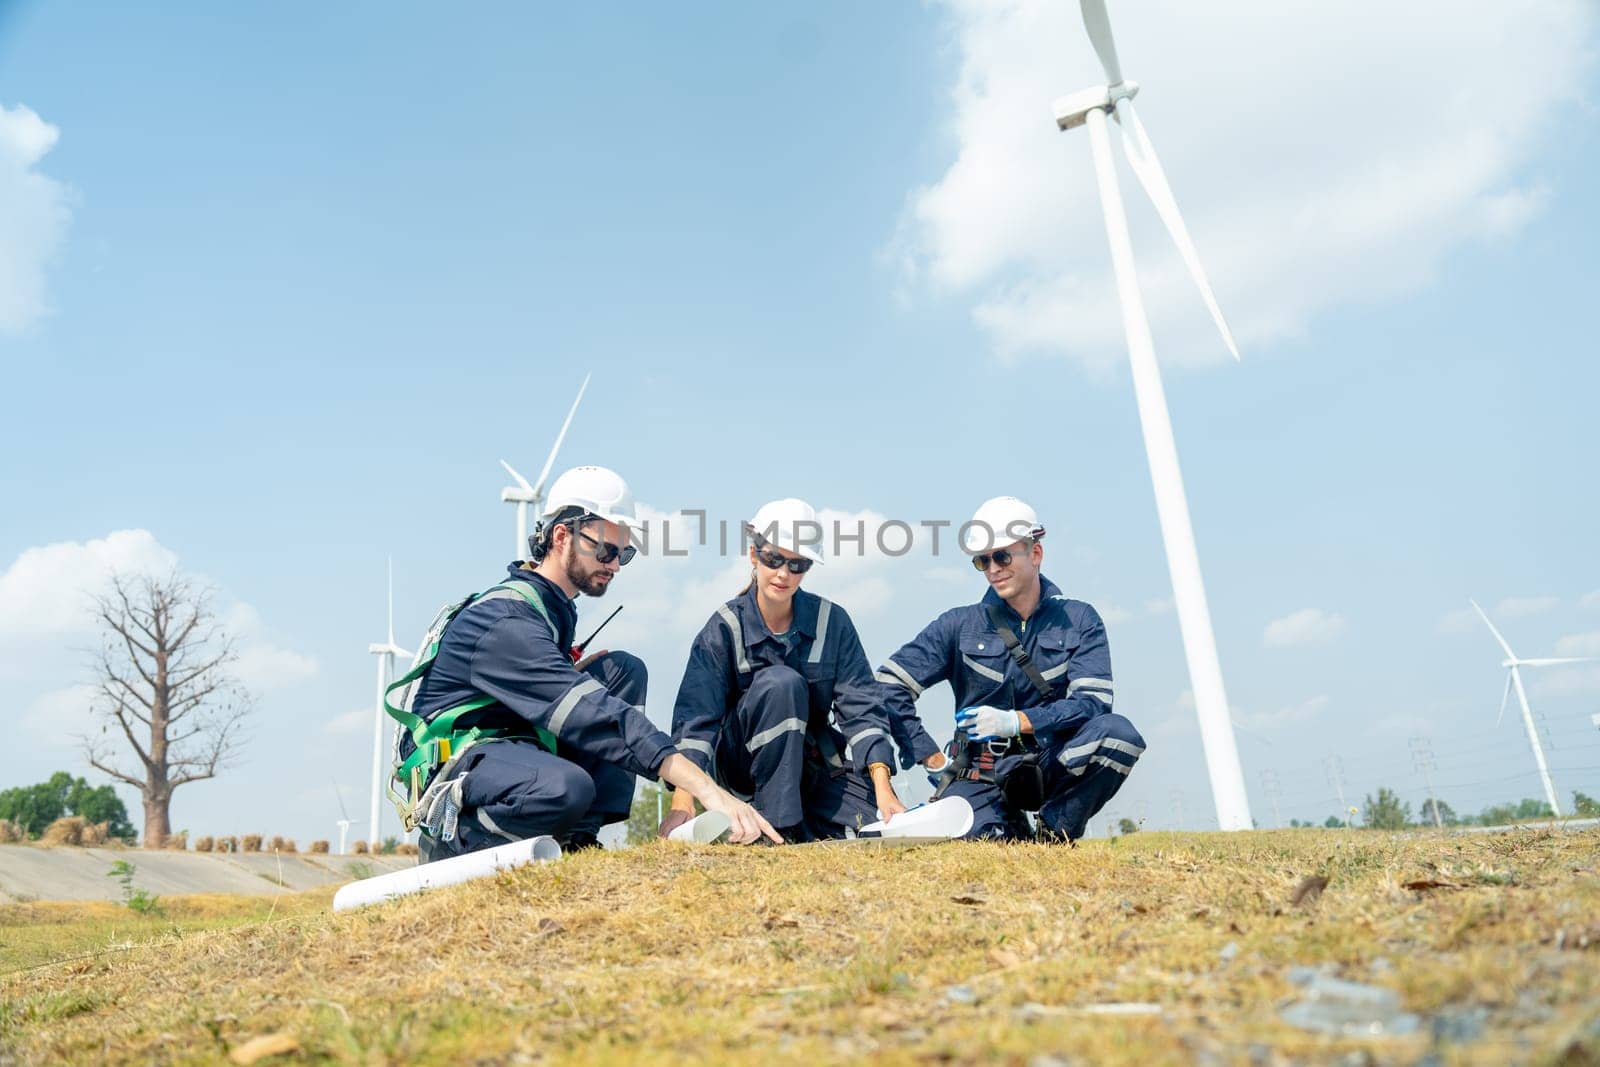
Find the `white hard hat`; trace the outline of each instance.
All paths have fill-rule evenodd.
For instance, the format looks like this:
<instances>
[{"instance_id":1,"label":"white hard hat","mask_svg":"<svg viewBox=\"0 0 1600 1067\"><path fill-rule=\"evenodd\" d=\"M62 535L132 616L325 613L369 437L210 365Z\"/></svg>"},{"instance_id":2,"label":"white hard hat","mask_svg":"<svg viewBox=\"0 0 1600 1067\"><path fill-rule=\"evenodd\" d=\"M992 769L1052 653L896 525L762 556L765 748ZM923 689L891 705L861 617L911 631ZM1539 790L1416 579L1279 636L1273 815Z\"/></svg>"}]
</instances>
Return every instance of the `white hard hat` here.
<instances>
[{"instance_id":1,"label":"white hard hat","mask_svg":"<svg viewBox=\"0 0 1600 1067\"><path fill-rule=\"evenodd\" d=\"M627 484L616 472L600 466L581 466L565 471L551 485L541 518L549 521L566 509L581 508L585 513L619 525L632 526L637 524L635 509Z\"/></svg>"},{"instance_id":2,"label":"white hard hat","mask_svg":"<svg viewBox=\"0 0 1600 1067\"><path fill-rule=\"evenodd\" d=\"M760 508L753 519L746 524L746 529L768 543L795 553L816 563L822 563L820 542L822 530L814 508L804 501L794 498L786 498L767 503Z\"/></svg>"},{"instance_id":3,"label":"white hard hat","mask_svg":"<svg viewBox=\"0 0 1600 1067\"><path fill-rule=\"evenodd\" d=\"M967 553L975 555L1028 538L1041 538L1045 532L1032 507L1014 496L1002 496L988 499L978 508L970 522L963 527L962 546Z\"/></svg>"}]
</instances>

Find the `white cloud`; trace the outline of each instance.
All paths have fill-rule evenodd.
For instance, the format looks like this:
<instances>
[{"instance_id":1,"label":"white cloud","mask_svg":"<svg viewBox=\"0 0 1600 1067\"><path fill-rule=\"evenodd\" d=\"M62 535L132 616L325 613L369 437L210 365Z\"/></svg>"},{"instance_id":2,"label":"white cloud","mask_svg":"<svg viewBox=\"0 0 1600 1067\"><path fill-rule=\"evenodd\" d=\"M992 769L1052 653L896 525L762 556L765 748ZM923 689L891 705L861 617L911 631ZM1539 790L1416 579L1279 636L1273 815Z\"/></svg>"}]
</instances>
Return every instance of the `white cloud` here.
<instances>
[{"instance_id":1,"label":"white cloud","mask_svg":"<svg viewBox=\"0 0 1600 1067\"><path fill-rule=\"evenodd\" d=\"M1547 697L1581 696L1600 692L1600 667L1579 665L1574 665L1533 672L1527 686L1535 697Z\"/></svg>"},{"instance_id":2,"label":"white cloud","mask_svg":"<svg viewBox=\"0 0 1600 1067\"><path fill-rule=\"evenodd\" d=\"M44 276L61 243L70 218L70 192L65 185L35 169L56 143L60 131L23 104L9 109L0 104L0 333L19 333L49 310Z\"/></svg>"},{"instance_id":3,"label":"white cloud","mask_svg":"<svg viewBox=\"0 0 1600 1067\"><path fill-rule=\"evenodd\" d=\"M1562 657L1584 657L1591 656L1600 657L1600 631L1595 631L1565 636L1559 639L1556 644L1556 655Z\"/></svg>"},{"instance_id":4,"label":"white cloud","mask_svg":"<svg viewBox=\"0 0 1600 1067\"><path fill-rule=\"evenodd\" d=\"M1314 608L1306 608L1270 622L1264 629L1263 642L1269 647L1285 647L1329 643L1341 635L1345 627L1345 620L1341 615Z\"/></svg>"},{"instance_id":5,"label":"white cloud","mask_svg":"<svg viewBox=\"0 0 1600 1067\"><path fill-rule=\"evenodd\" d=\"M1462 243L1514 234L1538 209L1544 192L1528 167L1550 134L1570 127L1595 50L1596 8L1585 0L1465 6L1441 0L1415 0L1402 13L1377 0L1342 5L1154 2L1115 10L1119 51L1127 72L1145 86L1138 103L1226 313L1244 348L1303 333L1317 316L1337 305L1392 297L1424 286ZM1074 4L946 0L946 10L960 69L951 93L954 159L937 181L911 194L894 245L911 279L976 297L975 316L1003 354L1058 350L1096 366L1121 358L1122 336L1086 131L1055 132L1050 105L1054 98L1095 83L1101 76ZM1227 358L1196 293L1136 183L1123 179L1152 323L1165 356L1191 363ZM1407 94L1403 116L1394 110L1395 85L1426 87ZM1504 87L1538 84L1538 106Z\"/></svg>"},{"instance_id":6,"label":"white cloud","mask_svg":"<svg viewBox=\"0 0 1600 1067\"><path fill-rule=\"evenodd\" d=\"M230 673L251 693L260 694L297 685L316 676L319 670L318 663L313 657L258 641L241 640L238 658L230 668Z\"/></svg>"},{"instance_id":7,"label":"white cloud","mask_svg":"<svg viewBox=\"0 0 1600 1067\"><path fill-rule=\"evenodd\" d=\"M91 630L93 625L92 598L108 590L112 573L136 574L165 573L175 567L177 556L159 544L149 530L117 530L105 537L84 542L61 542L24 550L0 578L0 639L26 637L50 639Z\"/></svg>"},{"instance_id":8,"label":"white cloud","mask_svg":"<svg viewBox=\"0 0 1600 1067\"><path fill-rule=\"evenodd\" d=\"M321 728L324 733L339 735L350 735L363 733L371 728L375 711L374 707L361 707L346 712L326 721Z\"/></svg>"},{"instance_id":9,"label":"white cloud","mask_svg":"<svg viewBox=\"0 0 1600 1067\"><path fill-rule=\"evenodd\" d=\"M1560 605L1559 598L1552 596L1535 596L1533 597L1510 597L1502 600L1494 607L1494 617L1511 619L1535 616L1552 610Z\"/></svg>"},{"instance_id":10,"label":"white cloud","mask_svg":"<svg viewBox=\"0 0 1600 1067\"><path fill-rule=\"evenodd\" d=\"M1482 626L1482 622L1472 608L1468 607L1448 612L1441 617L1437 625L1439 633L1454 634L1465 633Z\"/></svg>"},{"instance_id":11,"label":"white cloud","mask_svg":"<svg viewBox=\"0 0 1600 1067\"><path fill-rule=\"evenodd\" d=\"M1113 626L1132 621L1136 617L1134 612L1109 601L1093 602L1104 623L1108 626Z\"/></svg>"},{"instance_id":12,"label":"white cloud","mask_svg":"<svg viewBox=\"0 0 1600 1067\"><path fill-rule=\"evenodd\" d=\"M1144 607L1147 613L1154 616L1162 616L1171 614L1174 609L1174 601L1170 598L1146 600Z\"/></svg>"},{"instance_id":13,"label":"white cloud","mask_svg":"<svg viewBox=\"0 0 1600 1067\"><path fill-rule=\"evenodd\" d=\"M1235 724L1248 729L1271 729L1305 722L1317 716L1332 702L1327 695L1318 695L1295 704L1286 706L1270 712L1253 713L1234 708Z\"/></svg>"},{"instance_id":14,"label":"white cloud","mask_svg":"<svg viewBox=\"0 0 1600 1067\"><path fill-rule=\"evenodd\" d=\"M115 531L102 538L79 542L62 542L26 549L0 577L0 648L47 644L56 648L76 640L89 645L97 627L92 607L95 597L109 591L111 575L164 575L178 568L178 557L145 529ZM315 676L319 667L313 658L279 646L268 635L257 611L248 604L233 602L220 610L218 620L225 632L233 636L240 655L231 672L256 694L299 683ZM20 652L8 658L7 677L20 677L26 673L26 659Z\"/></svg>"},{"instance_id":15,"label":"white cloud","mask_svg":"<svg viewBox=\"0 0 1600 1067\"><path fill-rule=\"evenodd\" d=\"M1580 601L1580 605L1585 609L1600 609L1600 588L1583 596Z\"/></svg>"},{"instance_id":16,"label":"white cloud","mask_svg":"<svg viewBox=\"0 0 1600 1067\"><path fill-rule=\"evenodd\" d=\"M22 714L22 727L30 745L65 750L77 750L80 738L100 729L100 724L92 712L97 689L94 685L78 684L44 693L33 701Z\"/></svg>"}]
</instances>

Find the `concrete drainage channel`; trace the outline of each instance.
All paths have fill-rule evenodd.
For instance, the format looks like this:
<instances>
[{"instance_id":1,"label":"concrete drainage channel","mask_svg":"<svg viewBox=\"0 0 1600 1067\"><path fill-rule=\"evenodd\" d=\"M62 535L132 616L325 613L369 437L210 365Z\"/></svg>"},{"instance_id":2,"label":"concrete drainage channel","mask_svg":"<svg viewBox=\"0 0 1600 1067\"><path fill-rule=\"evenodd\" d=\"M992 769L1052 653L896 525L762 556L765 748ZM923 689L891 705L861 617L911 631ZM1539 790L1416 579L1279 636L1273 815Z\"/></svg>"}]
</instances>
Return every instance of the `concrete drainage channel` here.
<instances>
[{"instance_id":1,"label":"concrete drainage channel","mask_svg":"<svg viewBox=\"0 0 1600 1067\"><path fill-rule=\"evenodd\" d=\"M416 865L414 856L244 853L212 854L154 850L0 845L0 904L74 900L117 900L121 891L117 880L107 875L119 859L135 865L135 881L145 891L161 896L215 893L253 896L296 892L343 883Z\"/></svg>"}]
</instances>

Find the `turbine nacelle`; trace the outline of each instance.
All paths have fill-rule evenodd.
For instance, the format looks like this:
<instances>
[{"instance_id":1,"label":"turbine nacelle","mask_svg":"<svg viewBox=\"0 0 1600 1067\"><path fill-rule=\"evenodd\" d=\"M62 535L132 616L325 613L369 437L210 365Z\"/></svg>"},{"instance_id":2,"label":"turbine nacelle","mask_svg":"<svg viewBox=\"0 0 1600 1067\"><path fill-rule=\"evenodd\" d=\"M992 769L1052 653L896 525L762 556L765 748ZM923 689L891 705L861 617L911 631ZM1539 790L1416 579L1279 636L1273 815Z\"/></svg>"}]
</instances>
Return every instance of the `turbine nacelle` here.
<instances>
[{"instance_id":1,"label":"turbine nacelle","mask_svg":"<svg viewBox=\"0 0 1600 1067\"><path fill-rule=\"evenodd\" d=\"M1120 100L1131 99L1139 92L1138 82L1125 81L1113 86L1102 85L1082 90L1058 99L1052 104L1059 131L1065 131L1084 125L1090 112L1097 110L1113 111Z\"/></svg>"}]
</instances>

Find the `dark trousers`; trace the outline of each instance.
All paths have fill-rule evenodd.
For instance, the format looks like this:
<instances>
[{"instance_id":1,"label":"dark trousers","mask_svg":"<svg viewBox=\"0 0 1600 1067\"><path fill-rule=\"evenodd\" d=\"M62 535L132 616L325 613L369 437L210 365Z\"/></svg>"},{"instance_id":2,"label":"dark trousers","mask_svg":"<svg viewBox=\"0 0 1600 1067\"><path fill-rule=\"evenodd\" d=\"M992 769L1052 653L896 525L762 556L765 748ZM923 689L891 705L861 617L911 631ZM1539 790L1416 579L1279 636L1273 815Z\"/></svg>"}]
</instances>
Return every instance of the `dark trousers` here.
<instances>
[{"instance_id":1,"label":"dark trousers","mask_svg":"<svg viewBox=\"0 0 1600 1067\"><path fill-rule=\"evenodd\" d=\"M1041 830L1073 840L1083 837L1089 819L1119 790L1145 748L1144 739L1126 718L1109 712L1087 721L1072 736L1040 749L1039 758L1043 778L1045 802L1039 814ZM945 794L964 796L974 808L974 823L966 838L1013 840L1030 836L1023 813L1011 809L994 783L965 780L953 782ZM1009 756L997 761L996 776L1003 776L1019 757Z\"/></svg>"},{"instance_id":2,"label":"dark trousers","mask_svg":"<svg viewBox=\"0 0 1600 1067\"><path fill-rule=\"evenodd\" d=\"M560 745L555 755L531 741L499 740L475 745L460 760L451 776L462 779L462 809L454 842L430 842L429 859L440 859L545 834L565 839L575 834L595 834L603 825L628 818L637 776L614 765ZM646 697L647 673L644 663L627 652L608 652L584 668L614 696L641 708Z\"/></svg>"},{"instance_id":3,"label":"dark trousers","mask_svg":"<svg viewBox=\"0 0 1600 1067\"><path fill-rule=\"evenodd\" d=\"M835 766L823 758L814 736L808 743L809 703L807 686L802 674L789 667L777 664L757 671L723 728L716 751L715 776L722 786L748 798L769 822L799 839L844 837L845 828L876 820L874 794L868 779L845 764ZM844 739L827 726L827 744L842 758Z\"/></svg>"}]
</instances>

